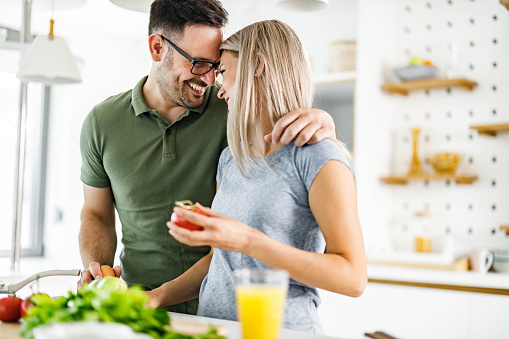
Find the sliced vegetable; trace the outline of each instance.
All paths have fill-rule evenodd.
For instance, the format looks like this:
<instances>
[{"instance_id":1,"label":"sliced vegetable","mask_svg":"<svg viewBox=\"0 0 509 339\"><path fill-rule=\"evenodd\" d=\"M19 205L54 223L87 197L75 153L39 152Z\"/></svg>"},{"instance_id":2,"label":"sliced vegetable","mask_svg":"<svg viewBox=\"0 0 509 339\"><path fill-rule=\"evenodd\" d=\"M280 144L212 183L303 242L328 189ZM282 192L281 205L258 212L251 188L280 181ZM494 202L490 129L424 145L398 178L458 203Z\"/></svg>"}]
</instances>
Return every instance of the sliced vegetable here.
<instances>
[{"instance_id":1,"label":"sliced vegetable","mask_svg":"<svg viewBox=\"0 0 509 339\"><path fill-rule=\"evenodd\" d=\"M181 227L188 229L192 231L203 230L203 227L190 222L182 217L176 214L177 213L172 213L171 218L170 220L178 226ZM177 201L176 200L175 205L181 207L198 213L202 215L207 215L201 211L198 207L189 200L185 200L183 201Z\"/></svg>"}]
</instances>

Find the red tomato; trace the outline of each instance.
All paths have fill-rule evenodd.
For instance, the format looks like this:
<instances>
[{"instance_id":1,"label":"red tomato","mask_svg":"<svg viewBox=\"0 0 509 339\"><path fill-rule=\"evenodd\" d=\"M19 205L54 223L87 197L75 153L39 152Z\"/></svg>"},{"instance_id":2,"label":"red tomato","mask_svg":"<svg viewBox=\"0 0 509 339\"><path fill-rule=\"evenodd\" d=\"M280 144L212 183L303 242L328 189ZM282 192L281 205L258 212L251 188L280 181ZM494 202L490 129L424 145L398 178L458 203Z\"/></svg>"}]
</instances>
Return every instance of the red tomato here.
<instances>
[{"instance_id":1,"label":"red tomato","mask_svg":"<svg viewBox=\"0 0 509 339\"><path fill-rule=\"evenodd\" d=\"M20 304L20 314L22 318L25 318L27 314L26 311L34 305L29 301L30 298L27 299L23 300L22 301Z\"/></svg>"},{"instance_id":2,"label":"red tomato","mask_svg":"<svg viewBox=\"0 0 509 339\"><path fill-rule=\"evenodd\" d=\"M32 301L32 297L33 297L36 295L44 295L48 296L47 294L43 293L37 293L39 294L34 294L24 300L21 301L20 306L20 314L22 318L25 318L27 315L27 310L35 305L36 304Z\"/></svg>"},{"instance_id":3,"label":"red tomato","mask_svg":"<svg viewBox=\"0 0 509 339\"><path fill-rule=\"evenodd\" d=\"M8 296L8 297L0 299L0 321L5 322L17 322L20 318L20 305L22 300L16 297Z\"/></svg>"},{"instance_id":4,"label":"red tomato","mask_svg":"<svg viewBox=\"0 0 509 339\"><path fill-rule=\"evenodd\" d=\"M171 222L175 223L177 226L185 228L189 230L194 231L199 230L199 231L203 230L203 227L192 223L181 217L175 213L172 213L171 218ZM199 210L200 209L191 202L187 200L185 201L179 201L175 203L176 205L193 211L194 212L201 214L206 216L206 214Z\"/></svg>"}]
</instances>

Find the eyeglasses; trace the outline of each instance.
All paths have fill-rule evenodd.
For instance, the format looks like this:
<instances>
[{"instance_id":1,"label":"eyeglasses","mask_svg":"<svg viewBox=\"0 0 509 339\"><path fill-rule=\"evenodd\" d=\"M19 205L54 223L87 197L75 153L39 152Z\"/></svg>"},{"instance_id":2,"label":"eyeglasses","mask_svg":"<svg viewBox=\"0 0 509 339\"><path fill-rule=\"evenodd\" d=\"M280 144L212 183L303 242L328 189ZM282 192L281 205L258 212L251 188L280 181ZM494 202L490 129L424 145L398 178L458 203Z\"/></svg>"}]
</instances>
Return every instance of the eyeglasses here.
<instances>
[{"instance_id":1,"label":"eyeglasses","mask_svg":"<svg viewBox=\"0 0 509 339\"><path fill-rule=\"evenodd\" d=\"M166 38L164 36L160 35L167 43L171 46L181 55L192 63L191 69L191 73L195 75L203 75L207 73L213 69L217 69L221 62L215 62L196 60L190 56L181 49Z\"/></svg>"}]
</instances>

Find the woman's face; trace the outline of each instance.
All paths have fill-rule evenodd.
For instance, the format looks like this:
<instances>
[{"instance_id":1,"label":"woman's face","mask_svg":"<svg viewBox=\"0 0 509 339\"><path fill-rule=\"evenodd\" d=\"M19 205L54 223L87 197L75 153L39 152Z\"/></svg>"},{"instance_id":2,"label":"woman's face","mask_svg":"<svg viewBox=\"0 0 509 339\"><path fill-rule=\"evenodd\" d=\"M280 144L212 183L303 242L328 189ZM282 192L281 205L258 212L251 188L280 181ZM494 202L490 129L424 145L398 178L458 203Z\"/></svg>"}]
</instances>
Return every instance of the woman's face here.
<instances>
[{"instance_id":1,"label":"woman's face","mask_svg":"<svg viewBox=\"0 0 509 339\"><path fill-rule=\"evenodd\" d=\"M233 98L234 93L235 89L235 83L236 75L237 71L238 59L234 53L229 51L224 51L221 57L220 64L218 68L218 72L222 75L223 80L222 82L222 86L218 93L218 97L225 100L228 105Z\"/></svg>"}]
</instances>

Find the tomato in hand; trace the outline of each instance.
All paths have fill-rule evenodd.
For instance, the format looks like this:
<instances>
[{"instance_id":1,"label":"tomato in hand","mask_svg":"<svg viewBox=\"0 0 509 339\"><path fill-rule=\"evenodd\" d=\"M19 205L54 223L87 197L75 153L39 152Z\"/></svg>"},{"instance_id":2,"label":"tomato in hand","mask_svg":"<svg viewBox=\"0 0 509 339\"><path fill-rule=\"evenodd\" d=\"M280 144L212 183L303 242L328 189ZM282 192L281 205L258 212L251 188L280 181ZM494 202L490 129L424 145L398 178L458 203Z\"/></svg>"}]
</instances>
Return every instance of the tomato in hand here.
<instances>
[{"instance_id":1,"label":"tomato in hand","mask_svg":"<svg viewBox=\"0 0 509 339\"><path fill-rule=\"evenodd\" d=\"M5 322L17 322L20 318L20 305L22 300L16 297L8 296L8 297L0 299L0 321Z\"/></svg>"},{"instance_id":2,"label":"tomato in hand","mask_svg":"<svg viewBox=\"0 0 509 339\"><path fill-rule=\"evenodd\" d=\"M171 222L175 223L177 226L185 228L192 231L203 230L203 227L192 223L180 216L175 213L172 213L171 218ZM185 200L183 201L179 201L175 202L175 205L184 208L206 216L206 214L204 213L196 206L190 201L189 200Z\"/></svg>"}]
</instances>

